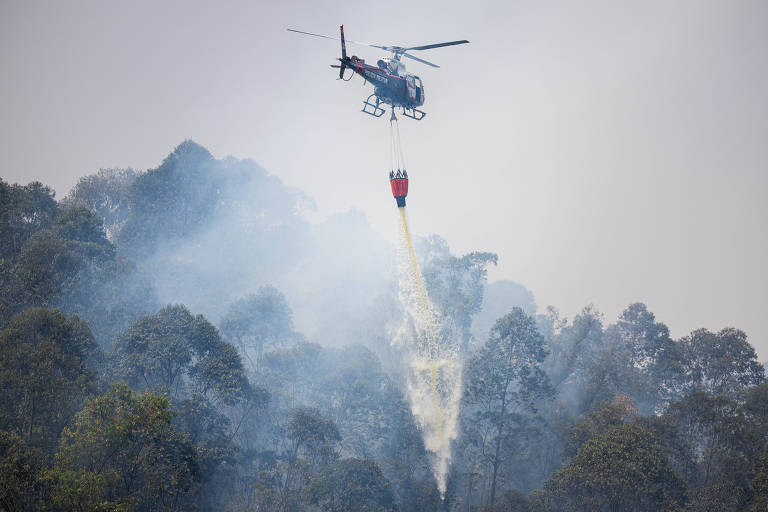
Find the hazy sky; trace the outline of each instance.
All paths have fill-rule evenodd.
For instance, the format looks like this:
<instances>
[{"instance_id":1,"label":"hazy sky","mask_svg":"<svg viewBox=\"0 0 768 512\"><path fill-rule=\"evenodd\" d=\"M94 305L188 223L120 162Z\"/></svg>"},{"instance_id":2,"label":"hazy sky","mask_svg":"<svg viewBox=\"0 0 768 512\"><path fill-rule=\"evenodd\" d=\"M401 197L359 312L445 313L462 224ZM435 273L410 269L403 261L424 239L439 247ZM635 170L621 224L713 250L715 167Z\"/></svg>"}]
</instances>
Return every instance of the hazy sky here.
<instances>
[{"instance_id":1,"label":"hazy sky","mask_svg":"<svg viewBox=\"0 0 768 512\"><path fill-rule=\"evenodd\" d=\"M768 188L768 4L765 0L409 2L247 1L234 2L0 1L0 177L13 182L44 181L62 198L80 176L113 166L153 168L184 138L192 138L217 156L249 157L316 199L319 218L352 208L364 211L377 232L394 241L398 219L388 185L388 122L360 114L361 100L371 92L358 77L348 83L338 82L329 66L339 54L338 43L285 32L287 27L334 35L342 22L348 38L375 43L413 45L467 38L472 44L419 53L443 67L436 70L408 60L408 68L425 82L427 117L421 122L401 120L405 156L411 181L408 209L415 233L445 236L456 254L480 249L497 252L501 258L490 279L513 279L533 291L540 307L553 304L569 317L591 301L612 321L628 303L642 300L678 337L697 327L745 329L764 360L768 358L768 210L764 197ZM383 53L373 48L350 47L350 52L374 62Z\"/></svg>"}]
</instances>

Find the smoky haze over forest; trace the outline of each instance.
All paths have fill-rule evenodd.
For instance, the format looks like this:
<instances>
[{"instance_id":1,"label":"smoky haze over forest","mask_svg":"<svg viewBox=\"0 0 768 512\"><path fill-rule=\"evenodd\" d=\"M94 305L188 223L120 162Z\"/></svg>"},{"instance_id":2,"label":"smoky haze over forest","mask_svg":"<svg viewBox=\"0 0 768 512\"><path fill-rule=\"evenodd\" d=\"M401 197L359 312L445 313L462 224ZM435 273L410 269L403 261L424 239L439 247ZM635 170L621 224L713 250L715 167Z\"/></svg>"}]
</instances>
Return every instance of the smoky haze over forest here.
<instances>
[{"instance_id":1,"label":"smoky haze over forest","mask_svg":"<svg viewBox=\"0 0 768 512\"><path fill-rule=\"evenodd\" d=\"M0 510L380 512L763 512L768 509L768 287L765 191L768 187L768 4L756 1L608 2L393 2L388 5L288 2L162 2L50 4L10 1L0 7L0 268ZM371 119L357 111L371 84L334 81L338 43L287 33L286 26L334 35L343 21L348 38L404 46L467 38L472 43L425 52L441 69L406 63L425 82L427 118L419 122L401 118L402 146L408 165L408 208L397 208L387 185L387 119ZM378 50L357 47L352 52L374 63Z\"/></svg>"},{"instance_id":2,"label":"smoky haze over forest","mask_svg":"<svg viewBox=\"0 0 768 512\"><path fill-rule=\"evenodd\" d=\"M493 252L452 254L446 241L435 235L415 239L416 266L438 323L431 339L441 356L432 361L407 339L418 335L418 317L409 315L398 248L377 236L362 213L348 211L316 224L306 220L314 201L250 160L216 159L203 146L187 139L151 170L104 169L83 178L58 204L43 184L13 185L0 181L3 293L0 302L0 384L7 394L0 406L0 442L4 448L0 502L22 510L87 508L98 503L144 510L358 510L362 502L372 510L531 511L612 510L762 510L768 502L763 486L768 470L768 387L763 366L744 332L734 328L698 329L677 340L644 303L628 304L617 320L608 318L590 304L568 319L552 307L539 308L531 291L509 280L487 284L487 270L499 261Z\"/></svg>"}]
</instances>

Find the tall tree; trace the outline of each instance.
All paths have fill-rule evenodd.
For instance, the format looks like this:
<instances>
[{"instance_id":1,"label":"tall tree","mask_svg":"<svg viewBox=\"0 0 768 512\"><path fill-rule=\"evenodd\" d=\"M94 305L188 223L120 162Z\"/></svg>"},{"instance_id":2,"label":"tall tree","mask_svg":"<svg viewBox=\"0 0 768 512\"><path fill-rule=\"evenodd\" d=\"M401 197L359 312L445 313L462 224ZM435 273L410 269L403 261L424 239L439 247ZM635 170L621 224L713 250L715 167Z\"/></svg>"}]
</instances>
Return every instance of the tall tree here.
<instances>
[{"instance_id":1,"label":"tall tree","mask_svg":"<svg viewBox=\"0 0 768 512\"><path fill-rule=\"evenodd\" d=\"M37 479L38 474L45 466L45 458L41 450L29 446L17 433L0 430L0 510L11 512L34 510L39 503L40 489Z\"/></svg>"},{"instance_id":2,"label":"tall tree","mask_svg":"<svg viewBox=\"0 0 768 512\"><path fill-rule=\"evenodd\" d=\"M299 499L311 479L319 470L338 459L337 444L342 440L337 427L331 420L323 417L318 409L307 407L300 407L292 411L289 421L285 427L285 435L289 443L285 456L287 464L282 483L281 496L281 502L284 510L290 510L295 502Z\"/></svg>"},{"instance_id":3,"label":"tall tree","mask_svg":"<svg viewBox=\"0 0 768 512\"><path fill-rule=\"evenodd\" d=\"M160 391L168 396L181 398L192 392L198 392L217 402L233 404L242 398L248 385L239 355L232 345L222 340L216 328L201 315L194 316L183 306L167 306L155 315L141 318L116 340L112 356L116 375L138 389Z\"/></svg>"},{"instance_id":4,"label":"tall tree","mask_svg":"<svg viewBox=\"0 0 768 512\"><path fill-rule=\"evenodd\" d=\"M47 473L45 479L49 489L48 502L57 510L187 510L193 505L188 498L199 478L197 455L191 443L173 428L170 403L166 397L149 393L136 395L126 385L118 384L104 394L89 400L76 417L73 427L65 431L62 437L54 468Z\"/></svg>"},{"instance_id":5,"label":"tall tree","mask_svg":"<svg viewBox=\"0 0 768 512\"><path fill-rule=\"evenodd\" d=\"M436 235L419 241L419 252L423 254L425 261L423 271L425 281L430 297L444 316L452 322L458 330L464 348L466 349L471 338L470 331L472 316L480 311L483 301L483 293L487 275L487 266L497 264L498 258L497 254L486 252L472 252L459 257L451 255L446 241Z\"/></svg>"},{"instance_id":6,"label":"tall tree","mask_svg":"<svg viewBox=\"0 0 768 512\"><path fill-rule=\"evenodd\" d=\"M220 322L221 331L225 338L229 339L236 343L241 353L249 361L252 371L256 371L261 360L265 349L275 348L297 340L299 334L295 333L291 310L284 295L273 286L262 286L255 294L251 294L235 302Z\"/></svg>"},{"instance_id":7,"label":"tall tree","mask_svg":"<svg viewBox=\"0 0 768 512\"><path fill-rule=\"evenodd\" d=\"M514 308L510 313L499 319L492 329L488 340L468 363L465 399L469 414L477 428L483 429L483 445L481 449L486 463L490 466L490 480L489 503L495 503L498 478L503 464L514 452L518 444L525 436L525 430L529 427L527 414L535 411L538 402L553 395L548 378L540 366L547 356L543 338L537 330L534 318L525 314L521 308Z\"/></svg>"},{"instance_id":8,"label":"tall tree","mask_svg":"<svg viewBox=\"0 0 768 512\"><path fill-rule=\"evenodd\" d=\"M3 242L0 246L0 260L7 259L20 251L25 241L34 233L49 226L57 212L57 204L52 190L38 182L34 182L24 186L16 184L10 185L0 178L0 238Z\"/></svg>"},{"instance_id":9,"label":"tall tree","mask_svg":"<svg viewBox=\"0 0 768 512\"><path fill-rule=\"evenodd\" d=\"M555 472L542 491L535 493L532 502L535 510L550 511L570 511L611 512L615 511L638 512L677 511L684 504L686 491L684 483L668 464L663 449L652 434L634 425L627 424L613 427L585 443L568 465Z\"/></svg>"},{"instance_id":10,"label":"tall tree","mask_svg":"<svg viewBox=\"0 0 768 512\"><path fill-rule=\"evenodd\" d=\"M679 435L689 447L689 452L694 454L698 471L694 483L700 485L707 485L720 479L727 478L737 481L741 486L745 486L748 479L746 473L754 464L762 446L761 436L740 405L724 396L712 397L703 392L695 392L670 405L663 415L674 423Z\"/></svg>"},{"instance_id":11,"label":"tall tree","mask_svg":"<svg viewBox=\"0 0 768 512\"><path fill-rule=\"evenodd\" d=\"M138 172L130 168L126 169L112 168L108 169L101 169L95 174L82 177L62 202L67 206L81 206L87 208L102 220L105 227L107 238L111 241L115 241L128 215L130 206L129 197L129 190L135 179L139 176Z\"/></svg>"},{"instance_id":12,"label":"tall tree","mask_svg":"<svg viewBox=\"0 0 768 512\"><path fill-rule=\"evenodd\" d=\"M725 328L716 333L703 329L699 329L680 340L681 349L683 353L683 361L684 385L687 392L700 390L715 395L725 395L732 398L742 397L746 387L761 384L765 379L764 367L758 362L754 348L748 343L746 334L742 331L734 328Z\"/></svg>"},{"instance_id":13,"label":"tall tree","mask_svg":"<svg viewBox=\"0 0 768 512\"><path fill-rule=\"evenodd\" d=\"M373 460L366 459L343 459L323 469L310 485L307 492L311 504L318 505L323 512L346 512L359 511L382 512L393 512L397 510L392 490L389 483Z\"/></svg>"},{"instance_id":14,"label":"tall tree","mask_svg":"<svg viewBox=\"0 0 768 512\"><path fill-rule=\"evenodd\" d=\"M15 316L8 327L0 333L0 401L0 429L14 432L31 446L40 447L49 456L53 454L60 432L89 395L96 390L95 365L100 356L100 352L92 337L88 326L76 316L68 317L61 312L39 308L33 308Z\"/></svg>"}]
</instances>

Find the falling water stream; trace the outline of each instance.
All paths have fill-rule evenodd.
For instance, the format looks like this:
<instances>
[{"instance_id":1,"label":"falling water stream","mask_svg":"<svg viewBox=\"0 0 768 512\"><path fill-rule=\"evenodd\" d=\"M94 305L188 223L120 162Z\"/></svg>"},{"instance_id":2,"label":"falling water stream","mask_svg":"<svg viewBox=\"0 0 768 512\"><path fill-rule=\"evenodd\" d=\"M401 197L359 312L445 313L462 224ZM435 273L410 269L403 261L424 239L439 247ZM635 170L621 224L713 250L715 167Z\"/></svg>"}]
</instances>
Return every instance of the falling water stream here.
<instances>
[{"instance_id":1,"label":"falling water stream","mask_svg":"<svg viewBox=\"0 0 768 512\"><path fill-rule=\"evenodd\" d=\"M408 369L407 391L413 414L420 426L426 448L430 454L431 465L441 497L444 497L451 455L451 442L457 437L459 404L461 393L461 364L455 335L448 322L443 320L433 306L428 296L410 235L405 208L399 209L401 224L401 242L398 248L399 294L406 316L405 320L411 327L399 342L404 346Z\"/></svg>"}]
</instances>

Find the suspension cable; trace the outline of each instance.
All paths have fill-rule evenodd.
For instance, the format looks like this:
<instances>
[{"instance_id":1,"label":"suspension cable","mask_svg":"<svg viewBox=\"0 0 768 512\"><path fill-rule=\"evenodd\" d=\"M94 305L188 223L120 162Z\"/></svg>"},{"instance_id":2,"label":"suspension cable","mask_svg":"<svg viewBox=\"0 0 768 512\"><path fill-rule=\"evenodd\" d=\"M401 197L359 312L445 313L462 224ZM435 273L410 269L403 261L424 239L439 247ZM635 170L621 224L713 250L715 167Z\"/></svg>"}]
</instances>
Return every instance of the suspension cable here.
<instances>
[{"instance_id":1,"label":"suspension cable","mask_svg":"<svg viewBox=\"0 0 768 512\"><path fill-rule=\"evenodd\" d=\"M405 163L401 140L398 121L394 111L394 106L392 109L392 114L390 120L390 159L392 170L405 171Z\"/></svg>"},{"instance_id":2,"label":"suspension cable","mask_svg":"<svg viewBox=\"0 0 768 512\"><path fill-rule=\"evenodd\" d=\"M403 172L406 169L404 155L401 140L399 128L399 124L395 119L395 131L397 139L397 147L399 151L399 163L402 167Z\"/></svg>"},{"instance_id":3,"label":"suspension cable","mask_svg":"<svg viewBox=\"0 0 768 512\"><path fill-rule=\"evenodd\" d=\"M395 163L396 157L395 147L394 132L393 122L390 118L389 135L389 153L390 167L393 173L396 171Z\"/></svg>"}]
</instances>

